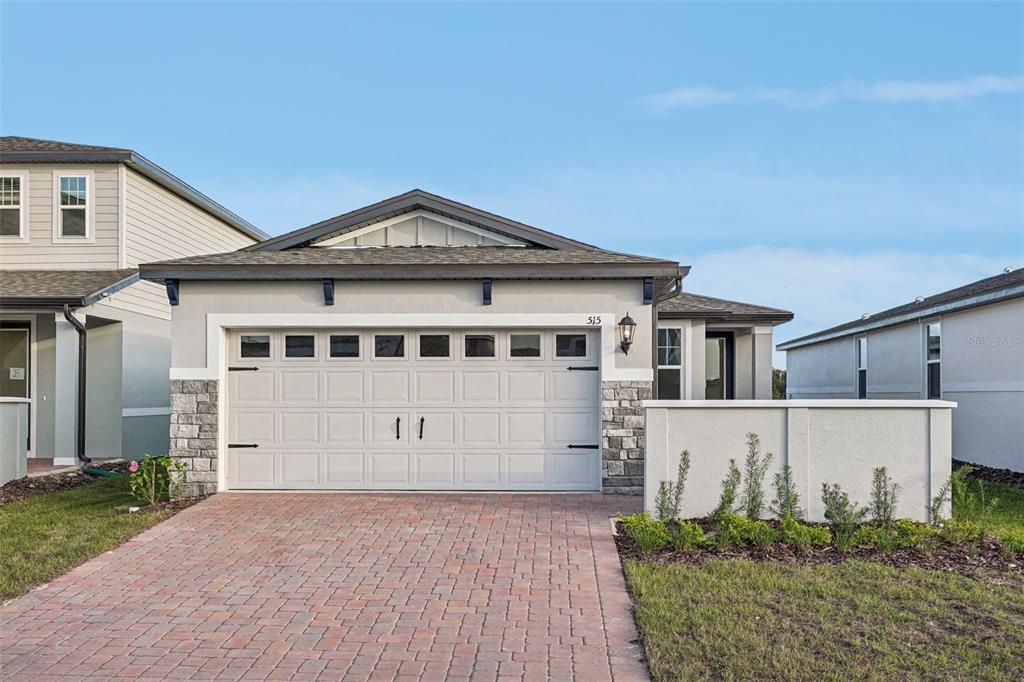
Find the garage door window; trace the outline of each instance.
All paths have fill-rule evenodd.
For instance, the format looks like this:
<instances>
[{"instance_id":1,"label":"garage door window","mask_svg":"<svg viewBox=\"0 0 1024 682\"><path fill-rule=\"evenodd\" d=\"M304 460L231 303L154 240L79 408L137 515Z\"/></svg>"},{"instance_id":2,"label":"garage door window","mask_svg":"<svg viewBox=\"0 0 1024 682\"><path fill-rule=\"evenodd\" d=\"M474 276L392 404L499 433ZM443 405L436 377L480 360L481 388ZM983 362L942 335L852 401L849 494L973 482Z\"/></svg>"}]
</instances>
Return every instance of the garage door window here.
<instances>
[{"instance_id":1,"label":"garage door window","mask_svg":"<svg viewBox=\"0 0 1024 682\"><path fill-rule=\"evenodd\" d=\"M559 357L585 357L587 354L585 334L558 334L556 337L556 355Z\"/></svg>"},{"instance_id":2,"label":"garage door window","mask_svg":"<svg viewBox=\"0 0 1024 682\"><path fill-rule=\"evenodd\" d=\"M494 335L467 334L465 338L465 354L467 358L493 358L495 355L495 339Z\"/></svg>"},{"instance_id":3,"label":"garage door window","mask_svg":"<svg viewBox=\"0 0 1024 682\"><path fill-rule=\"evenodd\" d=\"M541 343L539 334L511 334L509 338L509 351L510 357L541 357Z\"/></svg>"},{"instance_id":4,"label":"garage door window","mask_svg":"<svg viewBox=\"0 0 1024 682\"><path fill-rule=\"evenodd\" d=\"M315 339L314 335L285 335L285 358L311 358L315 357Z\"/></svg>"},{"instance_id":5,"label":"garage door window","mask_svg":"<svg viewBox=\"0 0 1024 682\"><path fill-rule=\"evenodd\" d=\"M242 358L270 358L270 335L242 335L240 338L240 354Z\"/></svg>"},{"instance_id":6,"label":"garage door window","mask_svg":"<svg viewBox=\"0 0 1024 682\"><path fill-rule=\"evenodd\" d=\"M331 358L359 358L359 335L330 335L329 342L329 352Z\"/></svg>"},{"instance_id":7,"label":"garage door window","mask_svg":"<svg viewBox=\"0 0 1024 682\"><path fill-rule=\"evenodd\" d=\"M374 354L376 358L404 358L405 354L404 349L404 335L375 335L374 340Z\"/></svg>"},{"instance_id":8,"label":"garage door window","mask_svg":"<svg viewBox=\"0 0 1024 682\"><path fill-rule=\"evenodd\" d=\"M419 340L419 356L422 358L448 358L450 355L450 337L447 335L420 335Z\"/></svg>"}]
</instances>

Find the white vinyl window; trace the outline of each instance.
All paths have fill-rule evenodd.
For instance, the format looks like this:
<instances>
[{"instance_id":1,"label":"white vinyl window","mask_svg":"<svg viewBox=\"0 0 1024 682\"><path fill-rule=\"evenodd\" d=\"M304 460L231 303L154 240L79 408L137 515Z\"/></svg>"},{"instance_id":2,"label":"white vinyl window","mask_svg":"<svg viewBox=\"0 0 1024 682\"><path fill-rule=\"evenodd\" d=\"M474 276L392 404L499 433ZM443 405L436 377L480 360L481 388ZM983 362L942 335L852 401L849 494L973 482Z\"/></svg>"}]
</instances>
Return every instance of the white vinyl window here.
<instances>
[{"instance_id":1,"label":"white vinyl window","mask_svg":"<svg viewBox=\"0 0 1024 682\"><path fill-rule=\"evenodd\" d=\"M658 329L657 364L658 381L657 388L657 399L677 400L682 398L681 388L682 350L681 346L682 330L677 328Z\"/></svg>"},{"instance_id":2,"label":"white vinyl window","mask_svg":"<svg viewBox=\"0 0 1024 682\"><path fill-rule=\"evenodd\" d=\"M927 399L940 399L942 394L941 379L941 323L937 321L925 325L925 344Z\"/></svg>"},{"instance_id":3,"label":"white vinyl window","mask_svg":"<svg viewBox=\"0 0 1024 682\"><path fill-rule=\"evenodd\" d=\"M92 240L92 219L93 177L91 172L72 173L68 172L55 173L54 240Z\"/></svg>"},{"instance_id":4,"label":"white vinyl window","mask_svg":"<svg viewBox=\"0 0 1024 682\"><path fill-rule=\"evenodd\" d=\"M6 174L0 176L0 238L12 240L25 238L26 234L27 198L27 174Z\"/></svg>"}]
</instances>

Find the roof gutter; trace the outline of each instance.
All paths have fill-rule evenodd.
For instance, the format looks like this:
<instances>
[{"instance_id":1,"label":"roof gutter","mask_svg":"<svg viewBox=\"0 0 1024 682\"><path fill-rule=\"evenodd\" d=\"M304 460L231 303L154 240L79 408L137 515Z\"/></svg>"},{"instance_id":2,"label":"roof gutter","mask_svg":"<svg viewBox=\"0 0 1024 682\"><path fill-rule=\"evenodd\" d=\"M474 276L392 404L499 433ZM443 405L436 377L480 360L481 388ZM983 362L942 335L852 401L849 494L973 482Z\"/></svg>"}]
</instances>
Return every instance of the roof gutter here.
<instances>
[{"instance_id":1,"label":"roof gutter","mask_svg":"<svg viewBox=\"0 0 1024 682\"><path fill-rule=\"evenodd\" d=\"M64 305L63 310L64 317L75 329L78 335L78 353L77 358L78 372L76 405L77 409L76 426L76 456L82 463L87 464L91 462L90 458L86 456L86 383L87 376L86 369L87 335L86 327L71 312L70 305Z\"/></svg>"}]
</instances>

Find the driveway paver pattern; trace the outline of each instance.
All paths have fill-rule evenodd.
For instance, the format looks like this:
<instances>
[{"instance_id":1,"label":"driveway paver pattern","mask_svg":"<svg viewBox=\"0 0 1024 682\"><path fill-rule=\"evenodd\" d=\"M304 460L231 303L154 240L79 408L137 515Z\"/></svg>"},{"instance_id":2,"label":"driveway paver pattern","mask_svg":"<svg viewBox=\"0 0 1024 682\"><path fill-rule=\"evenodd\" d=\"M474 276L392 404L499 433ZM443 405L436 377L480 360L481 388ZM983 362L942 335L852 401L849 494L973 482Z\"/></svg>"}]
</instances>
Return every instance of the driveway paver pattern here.
<instances>
[{"instance_id":1,"label":"driveway paver pattern","mask_svg":"<svg viewBox=\"0 0 1024 682\"><path fill-rule=\"evenodd\" d=\"M525 494L221 494L187 509L110 552L88 562L42 588L0 607L0 678L7 680L53 679L328 680L647 680L609 520L616 513L637 511L639 499L625 496Z\"/></svg>"}]
</instances>

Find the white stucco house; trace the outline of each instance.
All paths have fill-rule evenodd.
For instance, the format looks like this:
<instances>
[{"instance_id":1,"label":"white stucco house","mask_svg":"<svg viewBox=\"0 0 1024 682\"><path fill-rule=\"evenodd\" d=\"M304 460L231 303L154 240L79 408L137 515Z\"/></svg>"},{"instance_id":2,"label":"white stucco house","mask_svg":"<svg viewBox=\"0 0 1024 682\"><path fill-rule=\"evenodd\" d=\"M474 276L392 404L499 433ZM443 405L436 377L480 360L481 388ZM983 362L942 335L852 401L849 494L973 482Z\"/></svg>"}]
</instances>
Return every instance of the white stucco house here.
<instances>
[{"instance_id":1,"label":"white stucco house","mask_svg":"<svg viewBox=\"0 0 1024 682\"><path fill-rule=\"evenodd\" d=\"M670 260L612 252L429 193L415 190L245 248L142 264L141 278L165 288L171 308L171 455L186 463L191 491L297 489L478 490L600 490L639 493L643 488L644 399L770 399L772 327L793 318L787 311L686 293L682 282L689 269Z\"/></svg>"},{"instance_id":2,"label":"white stucco house","mask_svg":"<svg viewBox=\"0 0 1024 682\"><path fill-rule=\"evenodd\" d=\"M787 356L787 393L789 398L932 399L955 401L952 426L953 457L989 466L1024 471L1024 270L1007 269L1004 273L928 297L920 297L908 303L777 345Z\"/></svg>"},{"instance_id":3,"label":"white stucco house","mask_svg":"<svg viewBox=\"0 0 1024 682\"><path fill-rule=\"evenodd\" d=\"M6 429L20 429L18 439L5 439L5 448L16 445L22 453L8 477L24 474L22 456L66 465L90 457L131 457L168 451L171 310L163 286L139 280L138 265L143 262L244 248L266 238L265 234L175 176L132 150L17 137L0 139L0 401L11 420ZM13 406L24 416L20 425Z\"/></svg>"}]
</instances>

